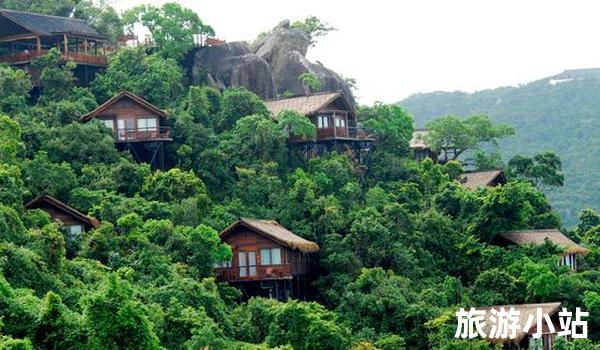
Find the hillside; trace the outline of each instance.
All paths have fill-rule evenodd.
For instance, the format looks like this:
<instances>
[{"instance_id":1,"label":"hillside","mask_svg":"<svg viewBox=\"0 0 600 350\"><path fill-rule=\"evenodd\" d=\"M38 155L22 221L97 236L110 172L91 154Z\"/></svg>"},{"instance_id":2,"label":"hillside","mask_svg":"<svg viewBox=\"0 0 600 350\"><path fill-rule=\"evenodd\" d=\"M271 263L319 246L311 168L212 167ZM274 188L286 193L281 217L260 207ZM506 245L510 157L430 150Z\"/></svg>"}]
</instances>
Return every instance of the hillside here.
<instances>
[{"instance_id":1,"label":"hillside","mask_svg":"<svg viewBox=\"0 0 600 350\"><path fill-rule=\"evenodd\" d=\"M596 208L600 207L600 184L596 179L600 164L597 160L600 153L600 139L596 136L600 126L600 82L598 70L587 69L566 71L556 76L546 78L518 87L505 87L481 91L470 94L461 92L438 92L413 95L399 103L414 116L417 127L423 127L430 119L447 114L467 115L474 114L487 114L496 122L506 122L511 124L517 129L517 134L502 141L500 146L505 161L516 154L529 155L544 151L553 151L562 158L565 177L565 187L548 192L552 204L561 215L565 224L571 227L576 221L578 212L583 208L589 207Z\"/></svg>"}]
</instances>

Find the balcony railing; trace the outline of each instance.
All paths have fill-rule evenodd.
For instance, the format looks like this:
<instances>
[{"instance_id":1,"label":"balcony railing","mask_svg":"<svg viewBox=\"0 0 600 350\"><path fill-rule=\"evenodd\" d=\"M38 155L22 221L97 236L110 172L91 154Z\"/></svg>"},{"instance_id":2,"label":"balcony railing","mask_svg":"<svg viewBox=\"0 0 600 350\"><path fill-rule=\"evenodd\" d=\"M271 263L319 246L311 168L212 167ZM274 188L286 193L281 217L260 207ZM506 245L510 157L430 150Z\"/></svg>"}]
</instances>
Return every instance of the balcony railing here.
<instances>
[{"instance_id":1,"label":"balcony railing","mask_svg":"<svg viewBox=\"0 0 600 350\"><path fill-rule=\"evenodd\" d=\"M372 140L371 131L361 126L353 127L339 127L319 128L317 130L317 134L316 141L327 140L342 139L365 140ZM294 143L295 142L306 142L311 140L305 137L292 135L288 138L288 142Z\"/></svg>"},{"instance_id":2,"label":"balcony railing","mask_svg":"<svg viewBox=\"0 0 600 350\"><path fill-rule=\"evenodd\" d=\"M115 138L117 142L145 141L158 140L171 140L170 133L170 127L162 126L158 128L154 127L144 128L129 129L125 128L117 129L114 134Z\"/></svg>"},{"instance_id":3,"label":"balcony railing","mask_svg":"<svg viewBox=\"0 0 600 350\"><path fill-rule=\"evenodd\" d=\"M215 272L219 281L236 281L251 280L272 279L276 279L292 277L294 273L294 270L292 264L279 264L277 265L253 265L233 267L223 267L215 268Z\"/></svg>"},{"instance_id":4,"label":"balcony railing","mask_svg":"<svg viewBox=\"0 0 600 350\"><path fill-rule=\"evenodd\" d=\"M80 52L68 52L68 55L62 55L63 60L72 61L79 64L95 65L100 66L106 66L107 62L107 57L103 55L98 55ZM27 63L38 57L42 56L48 53L48 50L42 50L38 51L32 50L34 51L26 51L9 53L9 54L0 55L0 62L3 62L11 64L22 64Z\"/></svg>"}]
</instances>

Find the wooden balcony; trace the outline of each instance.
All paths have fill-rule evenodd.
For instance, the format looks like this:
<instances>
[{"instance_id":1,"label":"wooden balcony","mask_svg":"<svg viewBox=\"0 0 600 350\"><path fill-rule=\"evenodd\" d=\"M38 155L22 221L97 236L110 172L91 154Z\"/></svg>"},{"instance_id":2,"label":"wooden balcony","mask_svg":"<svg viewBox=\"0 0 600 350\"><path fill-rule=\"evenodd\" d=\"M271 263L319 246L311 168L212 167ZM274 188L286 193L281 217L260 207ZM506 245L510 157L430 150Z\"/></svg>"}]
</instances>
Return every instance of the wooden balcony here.
<instances>
[{"instance_id":1,"label":"wooden balcony","mask_svg":"<svg viewBox=\"0 0 600 350\"><path fill-rule=\"evenodd\" d=\"M68 52L68 54L63 56L63 61L72 61L78 64L98 66L103 67L107 65L107 57L99 54L98 55L81 52ZM11 54L0 55L0 62L16 65L29 63L36 58L44 55L48 53L48 50L42 50L38 51L28 51L9 53Z\"/></svg>"},{"instance_id":2,"label":"wooden balcony","mask_svg":"<svg viewBox=\"0 0 600 350\"><path fill-rule=\"evenodd\" d=\"M328 128L318 128L317 133L316 142L324 141L337 140L345 140L350 141L354 140L359 141L371 141L373 140L370 135L369 132L361 127L330 127ZM314 140L305 137L295 136L291 136L287 139L289 143L294 143L309 142Z\"/></svg>"},{"instance_id":3,"label":"wooden balcony","mask_svg":"<svg viewBox=\"0 0 600 350\"><path fill-rule=\"evenodd\" d=\"M281 264L277 265L265 265L267 266L256 265L241 267L237 267L215 268L215 272L218 280L231 282L242 281L273 280L276 279L288 279L298 274L302 274L303 269L297 269L293 268L292 264Z\"/></svg>"},{"instance_id":4,"label":"wooden balcony","mask_svg":"<svg viewBox=\"0 0 600 350\"><path fill-rule=\"evenodd\" d=\"M114 134L115 139L117 143L133 142L156 141L172 141L172 138L170 136L170 128L164 126L159 128L137 129L117 129Z\"/></svg>"}]
</instances>

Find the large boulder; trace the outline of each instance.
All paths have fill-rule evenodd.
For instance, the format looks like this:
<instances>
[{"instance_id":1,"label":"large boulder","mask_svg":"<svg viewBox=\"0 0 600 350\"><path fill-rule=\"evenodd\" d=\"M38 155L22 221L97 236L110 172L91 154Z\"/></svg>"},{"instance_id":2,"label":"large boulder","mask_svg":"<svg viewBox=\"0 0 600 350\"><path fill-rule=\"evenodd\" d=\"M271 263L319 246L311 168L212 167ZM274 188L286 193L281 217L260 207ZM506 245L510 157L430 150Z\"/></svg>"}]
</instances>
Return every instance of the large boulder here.
<instances>
[{"instance_id":1,"label":"large boulder","mask_svg":"<svg viewBox=\"0 0 600 350\"><path fill-rule=\"evenodd\" d=\"M234 42L217 46L200 48L193 56L190 70L194 83L206 82L210 85L220 89L239 86L247 88L263 98L270 98L290 93L297 95L305 93L303 85L298 77L304 73L312 73L322 82L322 91L344 91L350 100L353 101L352 94L348 85L340 75L318 63L312 63L305 57L310 44L309 38L302 30L292 27L289 21L283 21L272 30L259 38L251 45L241 42Z\"/></svg>"},{"instance_id":2,"label":"large boulder","mask_svg":"<svg viewBox=\"0 0 600 350\"><path fill-rule=\"evenodd\" d=\"M192 79L194 83L206 82L211 86L220 89L242 86L254 92L263 98L271 98L275 96L275 93L270 66L266 61L257 55L251 54L247 44L242 42L234 42L222 45L209 47L203 47L194 54L193 63L191 69Z\"/></svg>"}]
</instances>

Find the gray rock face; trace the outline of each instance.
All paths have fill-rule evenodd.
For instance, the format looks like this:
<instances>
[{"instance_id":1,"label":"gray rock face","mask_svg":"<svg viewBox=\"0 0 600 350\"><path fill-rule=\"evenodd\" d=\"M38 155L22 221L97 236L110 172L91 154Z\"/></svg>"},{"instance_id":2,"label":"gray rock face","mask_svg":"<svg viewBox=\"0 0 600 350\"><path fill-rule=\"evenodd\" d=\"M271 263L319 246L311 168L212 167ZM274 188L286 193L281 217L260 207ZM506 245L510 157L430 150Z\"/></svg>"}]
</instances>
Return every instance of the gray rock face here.
<instances>
[{"instance_id":1,"label":"gray rock face","mask_svg":"<svg viewBox=\"0 0 600 350\"><path fill-rule=\"evenodd\" d=\"M312 63L305 57L309 47L309 37L299 29L291 27L289 21L283 21L266 35L258 39L250 45L240 42L235 42L224 45L203 48L196 52L190 70L194 82L205 81L210 85L220 89L239 86L247 88L263 98L272 98L289 92L298 95L306 93L302 84L298 77L304 73L313 73L322 83L322 91L334 91L343 90L352 100L352 94L347 84L338 74L318 63Z\"/></svg>"},{"instance_id":2,"label":"gray rock face","mask_svg":"<svg viewBox=\"0 0 600 350\"><path fill-rule=\"evenodd\" d=\"M191 70L192 78L195 83L205 80L210 86L220 89L231 87L242 86L254 92L258 95L264 98L269 98L274 97L275 93L270 66L266 61L259 56L251 54L247 44L242 42L233 42L222 45L202 48L195 53Z\"/></svg>"}]
</instances>

